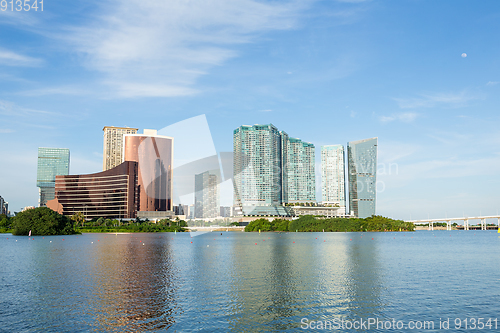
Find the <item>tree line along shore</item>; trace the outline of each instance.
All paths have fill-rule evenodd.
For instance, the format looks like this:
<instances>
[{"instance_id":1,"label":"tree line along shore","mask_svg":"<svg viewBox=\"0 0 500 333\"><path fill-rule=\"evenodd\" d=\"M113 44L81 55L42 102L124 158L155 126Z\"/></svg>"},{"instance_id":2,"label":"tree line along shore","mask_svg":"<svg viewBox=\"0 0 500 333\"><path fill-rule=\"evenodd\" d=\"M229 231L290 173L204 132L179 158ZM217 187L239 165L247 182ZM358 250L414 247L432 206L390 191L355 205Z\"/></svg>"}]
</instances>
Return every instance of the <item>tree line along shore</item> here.
<instances>
[{"instance_id":1,"label":"tree line along shore","mask_svg":"<svg viewBox=\"0 0 500 333\"><path fill-rule=\"evenodd\" d=\"M268 231L296 232L367 232L404 231L414 231L415 227L413 223L400 220L396 220L381 216L373 216L365 218L318 218L313 216L307 215L294 220L276 219L269 221L263 218L252 221L245 228L245 232Z\"/></svg>"},{"instance_id":2,"label":"tree line along shore","mask_svg":"<svg viewBox=\"0 0 500 333\"><path fill-rule=\"evenodd\" d=\"M66 235L86 233L131 232L182 232L187 231L188 224L182 220L173 220L165 219L155 222L139 219L128 221L113 219L98 218L87 221L82 213L78 213L70 217L65 216L45 207L40 207L17 213L15 217L0 216L0 233L11 233L15 235L31 235L35 236L56 235ZM273 231L284 232L356 232L375 231L379 232L390 231L415 231L415 226L411 223L380 216L374 216L366 218L320 218L312 216L302 216L296 220L276 219L270 221L264 218L257 219L249 223L244 230L248 232L269 232Z\"/></svg>"}]
</instances>

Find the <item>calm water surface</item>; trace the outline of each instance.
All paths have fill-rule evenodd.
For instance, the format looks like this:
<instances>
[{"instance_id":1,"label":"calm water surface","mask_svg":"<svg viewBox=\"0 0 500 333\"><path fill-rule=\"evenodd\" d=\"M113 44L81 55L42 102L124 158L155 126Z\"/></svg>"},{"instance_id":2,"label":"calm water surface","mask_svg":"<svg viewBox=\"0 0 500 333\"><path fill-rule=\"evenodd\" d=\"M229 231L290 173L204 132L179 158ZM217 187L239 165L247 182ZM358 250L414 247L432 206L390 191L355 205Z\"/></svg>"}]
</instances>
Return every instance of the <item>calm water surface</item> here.
<instances>
[{"instance_id":1,"label":"calm water surface","mask_svg":"<svg viewBox=\"0 0 500 333\"><path fill-rule=\"evenodd\" d=\"M410 321L433 321L436 329L425 332L465 332L471 330L455 329L454 318L500 318L500 238L496 231L420 231L412 233L271 233L213 232L193 237L190 233L131 234L87 234L75 236L18 237L7 234L0 235L0 332L132 332L157 331L186 332L197 331L252 332L303 331L301 321L364 320L372 318L401 321L406 324ZM438 329L440 319L451 318L449 330ZM473 331L491 332L500 331L500 327ZM405 328L401 331L424 332ZM387 331L372 327L371 331ZM356 331L345 328L337 331Z\"/></svg>"}]
</instances>

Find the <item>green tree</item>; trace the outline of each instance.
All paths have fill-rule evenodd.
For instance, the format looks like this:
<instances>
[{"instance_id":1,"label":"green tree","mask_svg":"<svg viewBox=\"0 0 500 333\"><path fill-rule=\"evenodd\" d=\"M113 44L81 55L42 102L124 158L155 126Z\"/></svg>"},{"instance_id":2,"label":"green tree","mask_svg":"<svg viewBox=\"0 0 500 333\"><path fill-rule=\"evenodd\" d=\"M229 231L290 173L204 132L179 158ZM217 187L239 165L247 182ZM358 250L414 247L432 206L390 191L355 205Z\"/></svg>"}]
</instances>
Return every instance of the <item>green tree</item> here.
<instances>
[{"instance_id":1,"label":"green tree","mask_svg":"<svg viewBox=\"0 0 500 333\"><path fill-rule=\"evenodd\" d=\"M13 235L28 235L31 229L32 235L64 235L75 234L73 226L73 221L67 217L56 212L46 207L37 207L39 208L30 209L19 213L12 219Z\"/></svg>"},{"instance_id":2,"label":"green tree","mask_svg":"<svg viewBox=\"0 0 500 333\"><path fill-rule=\"evenodd\" d=\"M80 224L82 228L84 225L85 220L85 216L83 212L78 212L70 216L70 218L76 225Z\"/></svg>"},{"instance_id":3,"label":"green tree","mask_svg":"<svg viewBox=\"0 0 500 333\"><path fill-rule=\"evenodd\" d=\"M0 216L0 232L9 232L9 229L11 229L11 218L10 218L4 214L3 214L1 215Z\"/></svg>"},{"instance_id":4,"label":"green tree","mask_svg":"<svg viewBox=\"0 0 500 333\"><path fill-rule=\"evenodd\" d=\"M97 225L100 226L101 226L105 223L105 219L103 217L99 217L96 222Z\"/></svg>"}]
</instances>

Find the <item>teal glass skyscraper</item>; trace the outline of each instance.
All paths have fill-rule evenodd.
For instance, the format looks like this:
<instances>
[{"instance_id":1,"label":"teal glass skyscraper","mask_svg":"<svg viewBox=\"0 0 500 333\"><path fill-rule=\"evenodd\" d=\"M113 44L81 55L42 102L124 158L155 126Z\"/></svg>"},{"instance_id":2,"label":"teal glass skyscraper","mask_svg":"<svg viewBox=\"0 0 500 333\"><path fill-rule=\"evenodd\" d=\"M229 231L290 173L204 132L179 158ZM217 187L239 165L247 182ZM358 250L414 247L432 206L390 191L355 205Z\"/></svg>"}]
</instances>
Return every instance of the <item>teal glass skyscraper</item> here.
<instances>
[{"instance_id":1,"label":"teal glass skyscraper","mask_svg":"<svg viewBox=\"0 0 500 333\"><path fill-rule=\"evenodd\" d=\"M375 215L376 207L376 182L377 160L377 147L378 137L368 139L350 142L348 144L348 168L349 190L349 207L351 214L357 217L363 218Z\"/></svg>"},{"instance_id":2,"label":"teal glass skyscraper","mask_svg":"<svg viewBox=\"0 0 500 333\"><path fill-rule=\"evenodd\" d=\"M285 132L280 132L282 135L282 158L283 180L284 185L283 189L283 202L287 203L308 202L316 202L315 183L315 149L314 145L296 138L289 138Z\"/></svg>"},{"instance_id":3,"label":"teal glass skyscraper","mask_svg":"<svg viewBox=\"0 0 500 333\"><path fill-rule=\"evenodd\" d=\"M55 198L55 179L56 175L69 175L69 167L70 151L66 148L38 148L37 184L39 188L40 197L39 202L39 206L46 206L46 202Z\"/></svg>"},{"instance_id":4,"label":"teal glass skyscraper","mask_svg":"<svg viewBox=\"0 0 500 333\"><path fill-rule=\"evenodd\" d=\"M282 181L281 140L281 135L277 128L271 124L266 125L241 126L233 131L233 158L234 188L235 204L240 207L245 206L263 206L280 205L282 202Z\"/></svg>"},{"instance_id":5,"label":"teal glass skyscraper","mask_svg":"<svg viewBox=\"0 0 500 333\"><path fill-rule=\"evenodd\" d=\"M249 210L244 207L255 206L279 206L285 203L296 202L308 202L315 201L315 149L313 144L289 137L287 133L280 131L271 124L266 125L242 126L233 131L233 174L235 205L241 207L244 212Z\"/></svg>"}]
</instances>

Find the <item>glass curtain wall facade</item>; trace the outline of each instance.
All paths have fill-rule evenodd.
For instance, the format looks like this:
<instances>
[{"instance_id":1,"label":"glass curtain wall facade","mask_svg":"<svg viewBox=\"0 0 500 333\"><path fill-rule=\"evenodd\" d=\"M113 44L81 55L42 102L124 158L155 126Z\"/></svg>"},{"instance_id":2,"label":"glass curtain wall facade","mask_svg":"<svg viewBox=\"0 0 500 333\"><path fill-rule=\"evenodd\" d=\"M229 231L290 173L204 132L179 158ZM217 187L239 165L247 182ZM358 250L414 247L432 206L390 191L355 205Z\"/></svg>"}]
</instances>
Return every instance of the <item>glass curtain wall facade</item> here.
<instances>
[{"instance_id":1,"label":"glass curtain wall facade","mask_svg":"<svg viewBox=\"0 0 500 333\"><path fill-rule=\"evenodd\" d=\"M290 138L286 132L280 131L271 124L266 125L242 126L233 131L233 170L235 205L241 207L245 211L245 206L279 206L285 203L294 202L307 202L316 201L315 186L315 149L313 144L301 141L300 139Z\"/></svg>"},{"instance_id":2,"label":"glass curtain wall facade","mask_svg":"<svg viewBox=\"0 0 500 333\"><path fill-rule=\"evenodd\" d=\"M348 143L348 168L349 190L349 208L352 214L361 218L369 217L376 214L376 182L377 160L377 146L378 138L371 138L363 140L351 142Z\"/></svg>"},{"instance_id":3,"label":"glass curtain wall facade","mask_svg":"<svg viewBox=\"0 0 500 333\"><path fill-rule=\"evenodd\" d=\"M48 201L55 198L55 183L57 175L69 175L70 150L66 148L48 148L40 147L38 150L37 173L37 187L39 187L39 206L45 206Z\"/></svg>"},{"instance_id":4,"label":"glass curtain wall facade","mask_svg":"<svg viewBox=\"0 0 500 333\"><path fill-rule=\"evenodd\" d=\"M173 211L173 138L164 136L154 135L132 134L124 135L124 161L134 161L138 163L139 210L140 211ZM150 130L147 132L154 132Z\"/></svg>"},{"instance_id":5,"label":"glass curtain wall facade","mask_svg":"<svg viewBox=\"0 0 500 333\"><path fill-rule=\"evenodd\" d=\"M344 145L327 145L325 146L321 146L321 167L322 199L323 203L331 204L337 204L341 207L343 207L345 212L345 162Z\"/></svg>"},{"instance_id":6,"label":"glass curtain wall facade","mask_svg":"<svg viewBox=\"0 0 500 333\"><path fill-rule=\"evenodd\" d=\"M240 207L249 206L263 206L280 205L282 201L281 135L276 127L271 124L267 125L242 126L233 131L233 163L235 204Z\"/></svg>"},{"instance_id":7,"label":"glass curtain wall facade","mask_svg":"<svg viewBox=\"0 0 500 333\"><path fill-rule=\"evenodd\" d=\"M6 201L0 196L0 214L8 215L8 202L4 202Z\"/></svg>"},{"instance_id":8,"label":"glass curtain wall facade","mask_svg":"<svg viewBox=\"0 0 500 333\"><path fill-rule=\"evenodd\" d=\"M195 218L215 218L220 216L219 193L219 188L218 181L219 177L218 172L212 171L207 171L200 174L195 175Z\"/></svg>"},{"instance_id":9,"label":"glass curtain wall facade","mask_svg":"<svg viewBox=\"0 0 500 333\"><path fill-rule=\"evenodd\" d=\"M103 151L103 171L111 169L119 165L124 161L123 156L123 146L124 148L123 136L126 134L136 134L138 130L137 128L119 127L107 126L103 128L103 144L104 142Z\"/></svg>"},{"instance_id":10,"label":"glass curtain wall facade","mask_svg":"<svg viewBox=\"0 0 500 333\"><path fill-rule=\"evenodd\" d=\"M315 183L315 148L313 144L294 138L287 137L284 141L282 152L283 158L283 174L284 194L285 192L283 203L309 202L316 202Z\"/></svg>"},{"instance_id":11,"label":"glass curtain wall facade","mask_svg":"<svg viewBox=\"0 0 500 333\"><path fill-rule=\"evenodd\" d=\"M138 166L136 162L125 162L112 169L98 173L82 175L77 175L57 176L55 187L56 198L47 203L47 207L64 215L69 216L79 212L83 213L88 220L96 217L113 218L135 218L138 207L138 189L137 184Z\"/></svg>"}]
</instances>

